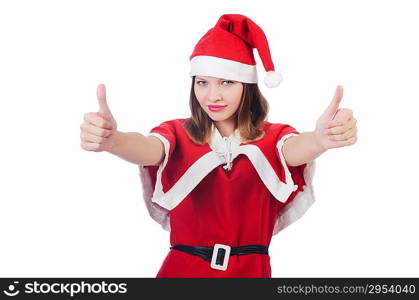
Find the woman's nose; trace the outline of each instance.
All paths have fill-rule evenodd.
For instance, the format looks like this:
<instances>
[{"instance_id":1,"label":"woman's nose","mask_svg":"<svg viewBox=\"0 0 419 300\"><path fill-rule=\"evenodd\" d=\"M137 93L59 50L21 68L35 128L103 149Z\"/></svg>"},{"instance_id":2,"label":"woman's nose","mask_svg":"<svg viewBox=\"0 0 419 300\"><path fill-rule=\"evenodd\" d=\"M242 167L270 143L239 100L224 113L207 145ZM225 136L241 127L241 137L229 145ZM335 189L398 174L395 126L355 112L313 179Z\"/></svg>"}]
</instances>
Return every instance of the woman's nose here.
<instances>
[{"instance_id":1,"label":"woman's nose","mask_svg":"<svg viewBox=\"0 0 419 300\"><path fill-rule=\"evenodd\" d=\"M209 88L209 91L208 96L209 100L213 101L217 100L221 98L221 94L220 87L216 85L213 85L213 86Z\"/></svg>"}]
</instances>

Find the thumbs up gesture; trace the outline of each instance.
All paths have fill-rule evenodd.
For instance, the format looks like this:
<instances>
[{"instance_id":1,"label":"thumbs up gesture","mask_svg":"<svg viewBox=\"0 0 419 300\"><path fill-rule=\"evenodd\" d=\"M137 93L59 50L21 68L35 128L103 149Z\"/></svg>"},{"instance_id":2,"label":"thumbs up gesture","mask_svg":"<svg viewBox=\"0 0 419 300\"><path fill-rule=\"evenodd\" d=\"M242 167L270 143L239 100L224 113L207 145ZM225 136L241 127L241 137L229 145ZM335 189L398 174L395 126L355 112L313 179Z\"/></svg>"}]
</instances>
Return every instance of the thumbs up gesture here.
<instances>
[{"instance_id":1,"label":"thumbs up gesture","mask_svg":"<svg viewBox=\"0 0 419 300\"><path fill-rule=\"evenodd\" d=\"M81 129L81 148L88 151L94 151L98 152L103 151L111 151L115 142L115 134L117 131L117 124L108 106L106 98L106 90L104 85L100 84L97 88L97 96L99 104L99 112L90 112L85 114L83 122L80 127Z\"/></svg>"},{"instance_id":2,"label":"thumbs up gesture","mask_svg":"<svg viewBox=\"0 0 419 300\"><path fill-rule=\"evenodd\" d=\"M347 108L339 108L339 106L343 96L343 87L339 85L336 89L335 94L331 102L316 123L316 127L314 131L318 144L322 146L324 150L352 145L357 141L357 134L356 120L353 116L352 110Z\"/></svg>"}]
</instances>

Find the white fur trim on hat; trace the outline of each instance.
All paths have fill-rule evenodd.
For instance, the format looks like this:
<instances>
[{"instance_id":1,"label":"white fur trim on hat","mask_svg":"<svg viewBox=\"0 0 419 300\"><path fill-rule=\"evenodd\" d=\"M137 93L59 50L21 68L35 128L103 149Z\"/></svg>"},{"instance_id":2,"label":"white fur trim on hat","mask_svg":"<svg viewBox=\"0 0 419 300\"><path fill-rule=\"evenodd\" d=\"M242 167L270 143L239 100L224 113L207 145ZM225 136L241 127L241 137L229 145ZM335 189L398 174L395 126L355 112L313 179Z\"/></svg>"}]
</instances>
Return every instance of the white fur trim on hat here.
<instances>
[{"instance_id":1,"label":"white fur trim on hat","mask_svg":"<svg viewBox=\"0 0 419 300\"><path fill-rule=\"evenodd\" d=\"M191 59L191 64L190 76L201 75L233 80L248 83L257 83L258 80L257 75L257 70L255 65L251 65L245 64L235 61L211 56L196 56Z\"/></svg>"}]
</instances>

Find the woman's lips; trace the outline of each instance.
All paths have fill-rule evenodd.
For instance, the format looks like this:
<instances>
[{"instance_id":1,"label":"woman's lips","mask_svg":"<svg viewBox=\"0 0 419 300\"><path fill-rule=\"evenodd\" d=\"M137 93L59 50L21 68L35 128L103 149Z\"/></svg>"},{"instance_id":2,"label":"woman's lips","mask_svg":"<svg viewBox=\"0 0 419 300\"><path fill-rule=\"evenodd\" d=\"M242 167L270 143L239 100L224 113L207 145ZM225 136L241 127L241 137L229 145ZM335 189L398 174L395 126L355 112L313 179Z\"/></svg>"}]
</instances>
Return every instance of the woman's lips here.
<instances>
[{"instance_id":1,"label":"woman's lips","mask_svg":"<svg viewBox=\"0 0 419 300\"><path fill-rule=\"evenodd\" d=\"M223 106L215 105L209 105L208 107L210 111L217 112L222 110L228 105Z\"/></svg>"}]
</instances>

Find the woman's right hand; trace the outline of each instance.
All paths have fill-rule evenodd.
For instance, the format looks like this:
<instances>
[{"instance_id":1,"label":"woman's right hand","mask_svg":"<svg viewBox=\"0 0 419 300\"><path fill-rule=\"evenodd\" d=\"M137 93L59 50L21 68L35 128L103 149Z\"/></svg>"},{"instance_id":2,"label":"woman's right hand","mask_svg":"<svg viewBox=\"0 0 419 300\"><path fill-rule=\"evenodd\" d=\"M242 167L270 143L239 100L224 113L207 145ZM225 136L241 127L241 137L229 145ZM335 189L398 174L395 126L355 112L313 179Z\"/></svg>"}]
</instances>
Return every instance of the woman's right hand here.
<instances>
[{"instance_id":1,"label":"woman's right hand","mask_svg":"<svg viewBox=\"0 0 419 300\"><path fill-rule=\"evenodd\" d=\"M106 92L104 84L100 84L97 88L97 96L99 103L99 112L89 112L84 115L84 120L80 127L81 129L81 148L88 151L94 151L98 152L103 151L111 151L115 145L115 136L117 132L117 124L111 113L106 101Z\"/></svg>"}]
</instances>

